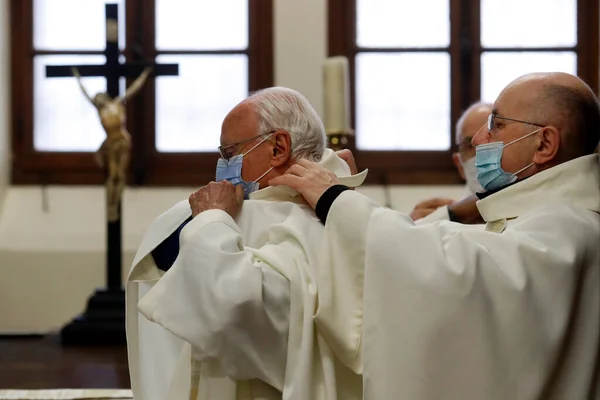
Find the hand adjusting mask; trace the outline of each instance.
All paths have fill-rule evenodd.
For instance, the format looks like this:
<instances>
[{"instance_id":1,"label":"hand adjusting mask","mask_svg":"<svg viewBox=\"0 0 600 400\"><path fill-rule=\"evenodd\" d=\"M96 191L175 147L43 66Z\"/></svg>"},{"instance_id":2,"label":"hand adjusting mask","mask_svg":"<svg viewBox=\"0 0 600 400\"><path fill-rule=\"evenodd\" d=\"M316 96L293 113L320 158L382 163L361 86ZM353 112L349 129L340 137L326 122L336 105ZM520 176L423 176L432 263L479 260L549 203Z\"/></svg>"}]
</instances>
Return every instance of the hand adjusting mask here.
<instances>
[{"instance_id":1,"label":"hand adjusting mask","mask_svg":"<svg viewBox=\"0 0 600 400\"><path fill-rule=\"evenodd\" d=\"M243 158L253 150L266 141L273 133L271 132L258 143L246 152L227 159L220 157L217 162L216 175L216 182L224 180L231 181L235 186L242 185L244 192L244 198L248 199L250 194L259 189L259 185L258 181L271 171L273 167L270 168L264 173L253 181L247 182L242 179L242 174Z\"/></svg>"}]
</instances>

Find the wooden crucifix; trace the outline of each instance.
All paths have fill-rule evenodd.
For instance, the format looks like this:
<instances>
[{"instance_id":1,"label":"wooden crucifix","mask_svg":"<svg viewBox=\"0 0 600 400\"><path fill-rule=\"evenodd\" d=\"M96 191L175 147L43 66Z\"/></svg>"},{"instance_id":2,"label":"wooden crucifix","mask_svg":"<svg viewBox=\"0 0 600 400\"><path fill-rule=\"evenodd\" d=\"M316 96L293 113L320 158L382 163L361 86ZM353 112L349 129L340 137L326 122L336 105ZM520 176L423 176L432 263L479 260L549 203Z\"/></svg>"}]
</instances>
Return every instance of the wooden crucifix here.
<instances>
[{"instance_id":1,"label":"wooden crucifix","mask_svg":"<svg viewBox=\"0 0 600 400\"><path fill-rule=\"evenodd\" d=\"M83 315L77 317L62 329L61 334L62 343L66 345L117 344L125 342L125 297L122 287L122 278L121 194L129 157L129 138L124 125L125 118L124 101L140 89L151 71L155 76L178 75L178 65L141 62L120 64L119 59L118 32L118 4L106 4L106 46L104 52L106 60L103 65L46 66L46 77L71 77L76 76L85 95L97 109L103 126L107 134L107 138L97 153L97 157L107 172L107 222L106 289L99 290L89 299L86 310ZM100 93L93 97L88 95L80 81L81 77L105 77L107 88L106 93ZM121 77L138 77L122 98L119 92L119 81Z\"/></svg>"}]
</instances>

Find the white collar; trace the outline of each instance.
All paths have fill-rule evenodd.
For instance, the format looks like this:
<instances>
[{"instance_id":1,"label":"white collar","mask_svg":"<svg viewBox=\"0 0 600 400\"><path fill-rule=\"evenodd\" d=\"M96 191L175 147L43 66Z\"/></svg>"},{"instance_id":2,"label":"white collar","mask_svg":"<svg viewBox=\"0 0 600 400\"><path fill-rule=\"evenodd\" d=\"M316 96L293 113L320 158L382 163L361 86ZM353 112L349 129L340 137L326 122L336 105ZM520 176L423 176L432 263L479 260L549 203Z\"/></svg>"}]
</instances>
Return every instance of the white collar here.
<instances>
[{"instance_id":1,"label":"white collar","mask_svg":"<svg viewBox=\"0 0 600 400\"><path fill-rule=\"evenodd\" d=\"M514 218L519 216L535 207L548 202L561 202L600 213L600 154L593 154L571 160L536 174L522 181L508 187L477 202L477 206L481 215L485 221L493 221Z\"/></svg>"},{"instance_id":2,"label":"white collar","mask_svg":"<svg viewBox=\"0 0 600 400\"><path fill-rule=\"evenodd\" d=\"M350 169L346 162L339 157L332 149L326 148L319 164L323 166L327 169L335 173L341 184L352 188L360 186L366 178L369 169L367 169L355 175L351 175ZM292 188L285 186L279 186L275 187L266 187L250 194L249 199L254 200L285 201L289 201L297 203L305 203L302 197Z\"/></svg>"}]
</instances>

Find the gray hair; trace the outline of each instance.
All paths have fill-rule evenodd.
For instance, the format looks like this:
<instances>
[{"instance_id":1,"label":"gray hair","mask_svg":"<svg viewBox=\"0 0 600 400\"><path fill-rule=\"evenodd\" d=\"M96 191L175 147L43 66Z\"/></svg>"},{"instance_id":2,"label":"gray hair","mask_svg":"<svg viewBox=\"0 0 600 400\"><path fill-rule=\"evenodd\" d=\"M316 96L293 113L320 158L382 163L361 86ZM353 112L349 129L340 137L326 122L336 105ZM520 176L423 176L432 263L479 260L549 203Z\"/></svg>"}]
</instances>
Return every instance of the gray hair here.
<instances>
[{"instance_id":1,"label":"gray hair","mask_svg":"<svg viewBox=\"0 0 600 400\"><path fill-rule=\"evenodd\" d=\"M260 121L259 132L265 133L281 129L287 131L291 138L292 158L305 158L312 161L320 161L325 149L326 139L324 126L317 112L302 94L294 90L283 87L274 87L257 91L248 98L255 106Z\"/></svg>"}]
</instances>

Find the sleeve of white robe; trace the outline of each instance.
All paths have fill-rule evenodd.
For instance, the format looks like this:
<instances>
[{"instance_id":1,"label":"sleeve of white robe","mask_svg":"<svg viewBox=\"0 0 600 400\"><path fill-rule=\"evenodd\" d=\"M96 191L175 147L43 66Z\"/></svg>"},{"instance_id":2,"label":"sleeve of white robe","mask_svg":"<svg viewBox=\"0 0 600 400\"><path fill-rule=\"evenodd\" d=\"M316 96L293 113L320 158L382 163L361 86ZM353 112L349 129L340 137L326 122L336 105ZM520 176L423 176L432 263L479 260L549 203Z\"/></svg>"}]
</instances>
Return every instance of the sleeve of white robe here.
<instances>
[{"instance_id":1,"label":"sleeve of white robe","mask_svg":"<svg viewBox=\"0 0 600 400\"><path fill-rule=\"evenodd\" d=\"M195 353L200 359L211 358L219 360L225 373L235 379L260 379L280 390L283 386L286 357L289 320L289 281L257 257L256 252L243 247L241 233L232 218L221 210L209 210L198 215L182 230L179 256L175 264L137 305L144 316L192 344ZM285 248L270 246L264 252L286 252Z\"/></svg>"}]
</instances>

